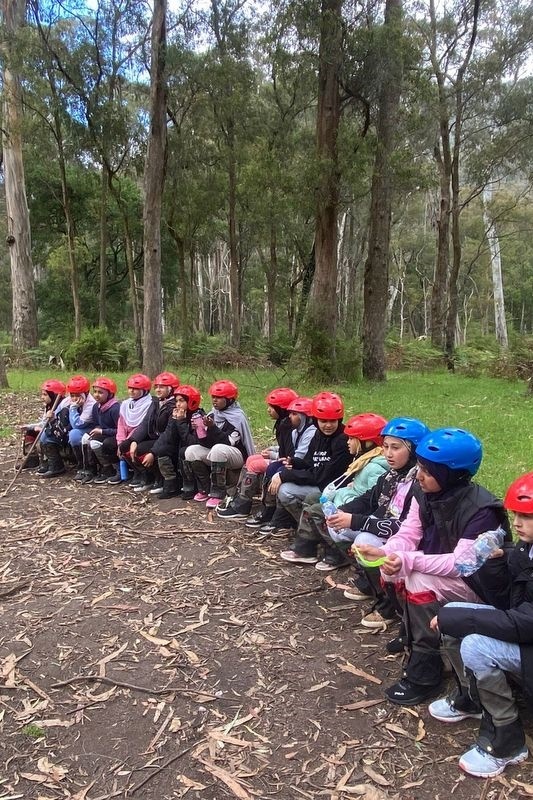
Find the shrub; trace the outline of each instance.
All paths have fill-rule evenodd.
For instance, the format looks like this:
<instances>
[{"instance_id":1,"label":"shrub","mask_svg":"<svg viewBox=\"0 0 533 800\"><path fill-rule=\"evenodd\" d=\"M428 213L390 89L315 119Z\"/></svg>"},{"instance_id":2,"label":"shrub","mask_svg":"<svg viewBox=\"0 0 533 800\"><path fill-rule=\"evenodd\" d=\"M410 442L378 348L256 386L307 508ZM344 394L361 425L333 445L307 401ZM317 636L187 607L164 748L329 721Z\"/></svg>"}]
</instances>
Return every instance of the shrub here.
<instances>
[{"instance_id":1,"label":"shrub","mask_svg":"<svg viewBox=\"0 0 533 800\"><path fill-rule=\"evenodd\" d=\"M64 358L66 365L73 369L88 369L101 372L108 370L122 370L125 366L123 360L128 355L113 342L107 329L99 327L85 330L79 339L71 343L65 351Z\"/></svg>"}]
</instances>

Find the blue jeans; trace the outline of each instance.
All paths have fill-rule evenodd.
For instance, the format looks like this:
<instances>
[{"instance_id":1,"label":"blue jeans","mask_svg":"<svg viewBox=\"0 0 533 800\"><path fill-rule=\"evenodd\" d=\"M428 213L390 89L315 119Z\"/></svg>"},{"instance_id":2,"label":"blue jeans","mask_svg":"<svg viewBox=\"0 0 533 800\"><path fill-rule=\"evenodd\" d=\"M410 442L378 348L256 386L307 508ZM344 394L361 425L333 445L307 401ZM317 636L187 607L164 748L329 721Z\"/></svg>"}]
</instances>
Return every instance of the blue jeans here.
<instances>
[{"instance_id":1,"label":"blue jeans","mask_svg":"<svg viewBox=\"0 0 533 800\"><path fill-rule=\"evenodd\" d=\"M462 639L460 650L464 665L472 671L476 676L495 669L499 669L520 676L521 672L521 658L519 645L503 641L479 634L470 634ZM493 606L459 602L447 603L448 606L458 608L475 608L477 613L486 613L495 610Z\"/></svg>"}]
</instances>

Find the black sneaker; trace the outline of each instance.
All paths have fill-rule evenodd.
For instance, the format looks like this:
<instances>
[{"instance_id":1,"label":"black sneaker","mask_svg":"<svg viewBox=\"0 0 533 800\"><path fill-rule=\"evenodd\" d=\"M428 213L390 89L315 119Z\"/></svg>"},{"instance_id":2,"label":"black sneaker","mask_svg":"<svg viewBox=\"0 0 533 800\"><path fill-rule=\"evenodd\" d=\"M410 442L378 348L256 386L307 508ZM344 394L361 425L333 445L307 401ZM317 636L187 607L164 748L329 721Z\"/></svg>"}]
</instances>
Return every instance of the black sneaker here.
<instances>
[{"instance_id":1,"label":"black sneaker","mask_svg":"<svg viewBox=\"0 0 533 800\"><path fill-rule=\"evenodd\" d=\"M242 498L236 498L229 503L226 507L217 506L216 512L218 517L225 519L245 519L248 515L250 511L250 503L243 503L238 501Z\"/></svg>"},{"instance_id":2,"label":"black sneaker","mask_svg":"<svg viewBox=\"0 0 533 800\"><path fill-rule=\"evenodd\" d=\"M388 700L395 704L405 706L411 706L426 702L437 694L441 684L430 686L412 683L408 678L403 678L392 686L385 690L385 694Z\"/></svg>"},{"instance_id":3,"label":"black sneaker","mask_svg":"<svg viewBox=\"0 0 533 800\"><path fill-rule=\"evenodd\" d=\"M245 526L248 528L252 528L257 529L271 521L276 507L268 507L252 515L247 517L245 521Z\"/></svg>"},{"instance_id":4,"label":"black sneaker","mask_svg":"<svg viewBox=\"0 0 533 800\"><path fill-rule=\"evenodd\" d=\"M115 474L107 479L107 484L110 485L118 485L122 483L123 482L122 480L119 472L116 472Z\"/></svg>"}]
</instances>

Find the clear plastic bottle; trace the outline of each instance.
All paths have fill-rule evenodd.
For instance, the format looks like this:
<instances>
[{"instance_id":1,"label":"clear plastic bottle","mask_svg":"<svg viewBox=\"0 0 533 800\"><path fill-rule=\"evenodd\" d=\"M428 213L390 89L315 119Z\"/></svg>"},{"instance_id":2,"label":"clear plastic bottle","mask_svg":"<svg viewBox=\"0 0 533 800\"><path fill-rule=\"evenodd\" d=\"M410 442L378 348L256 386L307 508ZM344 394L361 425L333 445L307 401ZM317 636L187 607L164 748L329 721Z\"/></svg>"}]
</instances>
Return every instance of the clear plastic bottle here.
<instances>
[{"instance_id":1,"label":"clear plastic bottle","mask_svg":"<svg viewBox=\"0 0 533 800\"><path fill-rule=\"evenodd\" d=\"M480 568L496 550L502 548L505 536L505 531L500 527L499 529L487 531L481 534L472 542L472 546L465 552L461 556L461 560L455 562L455 566L460 575L464 577L470 576Z\"/></svg>"},{"instance_id":2,"label":"clear plastic bottle","mask_svg":"<svg viewBox=\"0 0 533 800\"><path fill-rule=\"evenodd\" d=\"M354 532L347 528L335 530L328 525L328 533L333 541L353 541L354 537ZM327 518L337 513L337 508L333 502L323 494L320 498L320 501L326 522L327 524Z\"/></svg>"}]
</instances>

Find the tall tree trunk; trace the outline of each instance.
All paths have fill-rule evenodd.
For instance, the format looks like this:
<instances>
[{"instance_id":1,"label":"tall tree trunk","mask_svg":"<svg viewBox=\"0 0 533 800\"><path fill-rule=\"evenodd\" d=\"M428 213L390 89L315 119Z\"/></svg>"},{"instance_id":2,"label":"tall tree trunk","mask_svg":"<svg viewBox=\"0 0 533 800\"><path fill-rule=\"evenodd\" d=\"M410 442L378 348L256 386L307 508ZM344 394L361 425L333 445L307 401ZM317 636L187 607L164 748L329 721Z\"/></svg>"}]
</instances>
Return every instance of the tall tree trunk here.
<instances>
[{"instance_id":1,"label":"tall tree trunk","mask_svg":"<svg viewBox=\"0 0 533 800\"><path fill-rule=\"evenodd\" d=\"M0 388L4 389L5 388L9 388L9 385L5 365L3 354L0 353Z\"/></svg>"},{"instance_id":2,"label":"tall tree trunk","mask_svg":"<svg viewBox=\"0 0 533 800\"><path fill-rule=\"evenodd\" d=\"M458 285L462 251L460 231L460 161L462 142L462 134L465 105L464 96L464 77L471 59L477 36L477 27L480 4L480 0L474 0L472 16L472 28L468 47L462 62L459 67L454 85L455 93L455 115L453 127L453 139L454 143L451 167L451 231L453 260L449 278L448 305L445 336L445 351L448 368L453 371L456 340L456 332L459 306Z\"/></svg>"},{"instance_id":3,"label":"tall tree trunk","mask_svg":"<svg viewBox=\"0 0 533 800\"><path fill-rule=\"evenodd\" d=\"M161 371L163 364L162 339L161 290L161 210L165 171L167 133L166 128L166 81L165 74L166 52L166 18L167 4L166 0L154 0L152 23L151 56L150 115L151 123L146 157L144 179L144 207L143 211L144 233L144 316L143 369L148 375L152 376Z\"/></svg>"},{"instance_id":4,"label":"tall tree trunk","mask_svg":"<svg viewBox=\"0 0 533 800\"><path fill-rule=\"evenodd\" d=\"M75 236L75 225L71 207L67 178L66 165L61 120L58 108L58 101L55 83L51 74L49 72L49 81L54 99L54 120L56 141L57 145L62 197L62 202L65 219L67 238L67 247L69 263L71 289L74 314L74 334L76 340L80 338L82 327L82 321L78 266L76 257Z\"/></svg>"},{"instance_id":5,"label":"tall tree trunk","mask_svg":"<svg viewBox=\"0 0 533 800\"><path fill-rule=\"evenodd\" d=\"M308 357L309 370L328 379L335 379L337 370L335 348L336 329L337 283L337 220L340 176L338 168L337 149L337 138L340 116L339 74L342 56L342 29L341 0L322 0L319 60L317 120L316 129L317 157L321 171L317 196L315 239L315 265L313 281L309 298L303 341Z\"/></svg>"},{"instance_id":6,"label":"tall tree trunk","mask_svg":"<svg viewBox=\"0 0 533 800\"><path fill-rule=\"evenodd\" d=\"M402 47L402 0L386 0L384 25L388 32L386 53L384 59L377 130L377 146L372 183L368 256L365 266L363 332L363 376L368 379L383 381L386 376L385 349L389 272L389 260L392 194L391 168L390 160L394 145L394 136L401 92L403 70Z\"/></svg>"},{"instance_id":7,"label":"tall tree trunk","mask_svg":"<svg viewBox=\"0 0 533 800\"><path fill-rule=\"evenodd\" d=\"M277 241L276 228L274 220L271 215L270 228L270 257L268 266L266 270L267 296L267 335L269 340L272 340L276 329L276 293L275 289L277 280L278 270Z\"/></svg>"},{"instance_id":8,"label":"tall tree trunk","mask_svg":"<svg viewBox=\"0 0 533 800\"><path fill-rule=\"evenodd\" d=\"M12 290L12 335L14 348L19 350L36 346L38 342L37 315L31 247L31 234L26 192L22 145L22 122L23 118L20 77L13 66L17 33L25 23L26 0L2 0L4 36L1 46L4 64L3 75L3 112L2 127L3 159L9 248Z\"/></svg>"},{"instance_id":9,"label":"tall tree trunk","mask_svg":"<svg viewBox=\"0 0 533 800\"><path fill-rule=\"evenodd\" d=\"M105 164L102 164L101 173L100 219L100 242L99 265L99 326L106 326L107 315L106 310L107 286L107 248L108 238L107 221L108 201L109 175Z\"/></svg>"},{"instance_id":10,"label":"tall tree trunk","mask_svg":"<svg viewBox=\"0 0 533 800\"><path fill-rule=\"evenodd\" d=\"M486 235L489 247L492 278L494 301L495 332L497 341L502 348L508 349L508 334L506 321L502 274L500 245L499 238L494 223L490 215L490 205L492 198L492 184L487 184L484 189L483 194L483 216Z\"/></svg>"},{"instance_id":11,"label":"tall tree trunk","mask_svg":"<svg viewBox=\"0 0 533 800\"><path fill-rule=\"evenodd\" d=\"M135 345L138 364L142 364L143 357L142 336L142 322L139 305L139 301L135 277L134 265L133 244L126 209L123 209L123 224L125 244L125 256L127 267L130 292L130 299L132 307L132 319L135 338Z\"/></svg>"},{"instance_id":12,"label":"tall tree trunk","mask_svg":"<svg viewBox=\"0 0 533 800\"><path fill-rule=\"evenodd\" d=\"M231 117L227 122L228 129L227 136L228 158L228 217L229 251L230 301L231 309L230 332L230 343L236 349L240 348L241 326L241 291L240 268L238 249L237 222L237 173L234 128L234 121Z\"/></svg>"}]
</instances>

